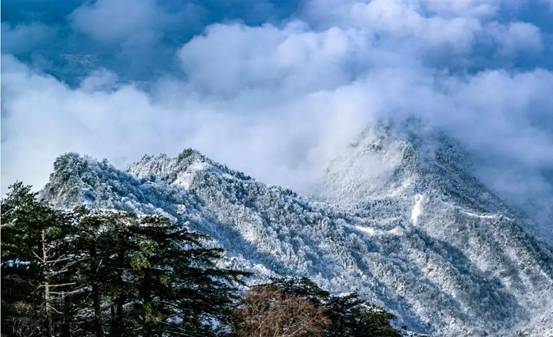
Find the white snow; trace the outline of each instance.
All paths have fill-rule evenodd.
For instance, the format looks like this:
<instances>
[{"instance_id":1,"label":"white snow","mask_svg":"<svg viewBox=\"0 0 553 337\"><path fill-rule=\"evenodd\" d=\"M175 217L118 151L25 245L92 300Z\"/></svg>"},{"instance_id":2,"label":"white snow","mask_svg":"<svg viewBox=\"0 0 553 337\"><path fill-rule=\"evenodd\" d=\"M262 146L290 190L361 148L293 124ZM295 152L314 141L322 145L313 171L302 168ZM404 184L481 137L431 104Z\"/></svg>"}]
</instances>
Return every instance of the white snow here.
<instances>
[{"instance_id":1,"label":"white snow","mask_svg":"<svg viewBox=\"0 0 553 337\"><path fill-rule=\"evenodd\" d=\"M493 214L477 214L469 211L463 210L462 211L463 213L469 216L474 217L486 219L490 219L497 218L497 215Z\"/></svg>"},{"instance_id":2,"label":"white snow","mask_svg":"<svg viewBox=\"0 0 553 337\"><path fill-rule=\"evenodd\" d=\"M396 236L400 236L405 234L405 232L404 228L400 227L401 226L397 226L388 231L388 233Z\"/></svg>"},{"instance_id":3,"label":"white snow","mask_svg":"<svg viewBox=\"0 0 553 337\"><path fill-rule=\"evenodd\" d=\"M360 232L368 235L369 236L378 236L376 235L385 236L393 235L396 236L400 236L404 234L404 230L401 226L396 226L389 230L384 230L382 229L365 226L359 225L345 225L348 227Z\"/></svg>"},{"instance_id":4,"label":"white snow","mask_svg":"<svg viewBox=\"0 0 553 337\"><path fill-rule=\"evenodd\" d=\"M415 202L413 207L411 211L410 219L412 224L414 225L418 225L419 218L421 215L423 211L423 209L424 195L420 194L416 194L418 195L415 195Z\"/></svg>"},{"instance_id":5,"label":"white snow","mask_svg":"<svg viewBox=\"0 0 553 337\"><path fill-rule=\"evenodd\" d=\"M132 209L139 213L158 213L172 215L195 230L209 234L214 239L213 244L222 246L235 267L262 272L261 278L271 274L309 276L325 288L337 293L356 291L373 303L393 311L406 326L431 336L486 336L501 337L514 335L513 325L529 330L532 337L543 337L539 331L553 328L550 314L542 314L553 291L553 276L550 250L542 248L534 239L520 233L525 224L498 199L489 196L484 188L459 167L457 158L446 151L439 157L440 163L422 162L416 148L384 141L372 148L378 153L370 159L355 163L359 156L365 155L365 149L353 148L342 157L348 164L337 163L330 173L329 193L337 203L315 202L277 187L270 187L224 167L196 153L180 159L158 156L138 163L126 173L109 166L74 155L61 157L43 194L46 199L60 207L80 205L85 197L90 207L113 209ZM365 165L377 165L394 158L392 171L369 168L364 172ZM524 317L541 317L535 322L524 322ZM401 155L387 154L398 151Z\"/></svg>"},{"instance_id":6,"label":"white snow","mask_svg":"<svg viewBox=\"0 0 553 337\"><path fill-rule=\"evenodd\" d=\"M377 234L377 231L373 228L364 226L356 225L354 226L349 226L349 227L366 234L370 236L373 236Z\"/></svg>"},{"instance_id":7,"label":"white snow","mask_svg":"<svg viewBox=\"0 0 553 337\"><path fill-rule=\"evenodd\" d=\"M179 173L175 182L178 185L182 187L187 190L189 189L197 173L208 168L208 164L202 161L197 160L193 162L184 172Z\"/></svg>"}]
</instances>

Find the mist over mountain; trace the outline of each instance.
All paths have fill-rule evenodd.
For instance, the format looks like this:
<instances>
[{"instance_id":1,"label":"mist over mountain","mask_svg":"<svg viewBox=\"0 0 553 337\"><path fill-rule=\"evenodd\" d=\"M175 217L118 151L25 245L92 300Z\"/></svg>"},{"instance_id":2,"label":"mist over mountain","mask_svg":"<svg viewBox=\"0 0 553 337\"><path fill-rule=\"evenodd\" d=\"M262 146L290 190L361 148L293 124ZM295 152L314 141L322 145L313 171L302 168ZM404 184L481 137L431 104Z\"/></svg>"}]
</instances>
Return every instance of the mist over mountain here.
<instances>
[{"instance_id":1,"label":"mist over mountain","mask_svg":"<svg viewBox=\"0 0 553 337\"><path fill-rule=\"evenodd\" d=\"M521 330L543 337L552 333L553 253L550 246L533 238L528 222L466 171L466 157L459 145L442 136L418 138L386 128L380 128L368 133L330 165L316 197L301 196L287 189L266 185L242 173L215 162L194 150L186 150L177 157L147 155L122 172L107 162L71 154L59 157L49 181L42 193L43 198L59 208L83 204L96 208L118 209L147 214L162 214L186 223L191 229L209 234L226 250L229 264L257 272L261 277L298 275L307 276L336 293L353 289L374 303L392 311L400 317L398 324L432 336L510 336Z\"/></svg>"},{"instance_id":2,"label":"mist over mountain","mask_svg":"<svg viewBox=\"0 0 553 337\"><path fill-rule=\"evenodd\" d=\"M74 151L108 159L121 169L145 153L167 153L174 156L188 146L270 184L277 184L311 195L327 166L368 128L382 121L398 123L414 118L460 142L473 158L472 174L510 204L525 211L540 227L551 231L553 188L553 129L552 101L553 81L553 8L549 0L523 1L478 0L460 1L410 0L206 1L142 0L132 1L110 0L49 2L8 0L2 2L2 90L2 162L3 192L12 181L23 180L39 187L48 180L48 165L61 153Z\"/></svg>"},{"instance_id":3,"label":"mist over mountain","mask_svg":"<svg viewBox=\"0 0 553 337\"><path fill-rule=\"evenodd\" d=\"M2 0L1 194L16 180L35 186L46 201L61 209L78 205L164 215L210 235L228 252L226 263L251 270L262 279L277 275L306 275L335 293L355 289L366 299L399 315L397 324L434 336L510 336L518 332L537 337L553 336L553 257L553 2L549 0L290 0L282 1L264 0L71 0L67 1Z\"/></svg>"}]
</instances>

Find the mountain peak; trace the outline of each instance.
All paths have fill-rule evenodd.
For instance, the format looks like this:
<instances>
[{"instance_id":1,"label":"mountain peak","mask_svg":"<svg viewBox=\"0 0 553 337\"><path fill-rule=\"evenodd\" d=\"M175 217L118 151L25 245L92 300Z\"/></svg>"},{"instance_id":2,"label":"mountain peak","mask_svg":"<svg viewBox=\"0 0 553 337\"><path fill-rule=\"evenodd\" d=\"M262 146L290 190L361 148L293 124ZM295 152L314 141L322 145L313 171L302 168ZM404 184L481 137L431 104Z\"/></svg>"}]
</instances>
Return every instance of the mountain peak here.
<instances>
[{"instance_id":1,"label":"mountain peak","mask_svg":"<svg viewBox=\"0 0 553 337\"><path fill-rule=\"evenodd\" d=\"M100 162L95 160L90 157L80 155L76 153L67 153L58 157L54 162L54 171L51 173L49 181L44 188L41 193L43 197L56 206L65 206L68 200L75 201L80 201L87 203L94 198L94 187L101 178L97 176L97 172L116 172L116 169L105 160Z\"/></svg>"},{"instance_id":2,"label":"mountain peak","mask_svg":"<svg viewBox=\"0 0 553 337\"><path fill-rule=\"evenodd\" d=\"M190 148L185 148L177 157L179 161L188 160L192 158L195 159L200 159L206 161L210 161L210 160L197 150Z\"/></svg>"},{"instance_id":3,"label":"mountain peak","mask_svg":"<svg viewBox=\"0 0 553 337\"><path fill-rule=\"evenodd\" d=\"M285 275L307 276L337 293L353 289L372 302L394 312L411 329L437 336L506 336L523 327L535 316L541 315L538 323L552 318L544 309L551 306L550 295L553 291L553 253L523 231L524 223L472 177L453 142L438 139L428 142L386 130L381 133L369 134L351 147L330 165L326 190L335 199L323 202L301 197L282 188L263 184L189 149L174 158L165 155L145 156L125 171L118 170L105 161L99 162L74 154L64 155L56 161L55 170L42 194L45 199L60 207L69 207L85 203L91 207L125 210L143 214L162 214L182 222L194 230L210 234L216 244L226 248L228 263L266 277ZM340 204L350 200L355 207L344 207Z\"/></svg>"},{"instance_id":4,"label":"mountain peak","mask_svg":"<svg viewBox=\"0 0 553 337\"><path fill-rule=\"evenodd\" d=\"M485 188L472 174L472 159L456 141L437 131L418 131L411 125L406 127L380 127L367 130L343 152L329 164L314 194L315 198L347 208L361 208L377 200L410 197L421 194L434 194L457 203L462 199L462 204L475 210L507 211L502 201Z\"/></svg>"},{"instance_id":5,"label":"mountain peak","mask_svg":"<svg viewBox=\"0 0 553 337\"><path fill-rule=\"evenodd\" d=\"M164 181L169 184L175 184L187 189L191 188L196 178L208 175L228 179L252 180L251 178L238 171L230 170L229 168L210 159L198 151L189 148L184 150L177 157L170 157L165 154L161 154L156 156L148 155L143 156L141 160L130 165L126 172L139 179L150 179Z\"/></svg>"}]
</instances>

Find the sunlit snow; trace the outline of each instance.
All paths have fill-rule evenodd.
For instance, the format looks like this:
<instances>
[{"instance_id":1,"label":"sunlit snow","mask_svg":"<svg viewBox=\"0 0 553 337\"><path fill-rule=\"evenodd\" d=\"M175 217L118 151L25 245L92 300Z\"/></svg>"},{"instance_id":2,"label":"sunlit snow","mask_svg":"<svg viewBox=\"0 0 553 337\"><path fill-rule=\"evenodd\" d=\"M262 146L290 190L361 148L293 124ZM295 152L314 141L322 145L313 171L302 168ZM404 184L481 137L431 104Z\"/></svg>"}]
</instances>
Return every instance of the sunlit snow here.
<instances>
[{"instance_id":1,"label":"sunlit snow","mask_svg":"<svg viewBox=\"0 0 553 337\"><path fill-rule=\"evenodd\" d=\"M415 202L411 212L410 218L411 222L413 225L417 225L420 217L423 211L423 207L424 195L418 194L415 197Z\"/></svg>"},{"instance_id":2,"label":"sunlit snow","mask_svg":"<svg viewBox=\"0 0 553 337\"><path fill-rule=\"evenodd\" d=\"M267 186L211 160L197 152L188 150L175 159L164 156L146 156L123 173L107 163L70 154L60 157L42 196L57 207L70 207L84 202L93 207L163 214L179 220L191 228L208 234L214 238L213 244L225 247L229 265L254 271L258 281L276 275L304 275L336 293L356 291L375 304L394 312L407 328L434 336L481 336L506 337L520 330L528 331L530 337L543 337L542 331L553 328L553 314L550 310L553 291L553 252L524 232L524 221L468 174L463 167L463 158L451 143L443 139L429 150L419 143L384 133L385 135L355 144L329 167L327 180L321 182L321 194L309 199L277 186ZM363 174L363 165L374 165L394 157L393 163L383 163L384 170L367 167L371 174Z\"/></svg>"}]
</instances>

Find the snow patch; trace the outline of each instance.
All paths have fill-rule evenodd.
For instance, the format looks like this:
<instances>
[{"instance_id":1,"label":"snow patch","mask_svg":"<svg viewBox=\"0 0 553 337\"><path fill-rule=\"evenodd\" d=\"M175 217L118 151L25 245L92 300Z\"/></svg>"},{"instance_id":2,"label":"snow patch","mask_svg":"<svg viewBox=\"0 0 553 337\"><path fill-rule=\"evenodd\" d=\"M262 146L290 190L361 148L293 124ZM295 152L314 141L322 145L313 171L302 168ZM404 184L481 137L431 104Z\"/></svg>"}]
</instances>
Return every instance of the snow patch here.
<instances>
[{"instance_id":1,"label":"snow patch","mask_svg":"<svg viewBox=\"0 0 553 337\"><path fill-rule=\"evenodd\" d=\"M388 231L389 234L397 236L401 236L405 233L403 228L399 226L397 226Z\"/></svg>"},{"instance_id":2,"label":"snow patch","mask_svg":"<svg viewBox=\"0 0 553 337\"><path fill-rule=\"evenodd\" d=\"M378 236L376 235L384 236L389 235L400 236L404 234L404 229L399 226L397 226L389 230L376 229L372 227L363 226L359 225L352 226L350 225L346 225L346 226L355 230L362 233L366 234L370 236Z\"/></svg>"},{"instance_id":3,"label":"snow patch","mask_svg":"<svg viewBox=\"0 0 553 337\"><path fill-rule=\"evenodd\" d=\"M414 225L418 225L420 215L422 214L423 210L424 195L418 193L415 197L415 203L412 209L410 219L412 224Z\"/></svg>"},{"instance_id":4,"label":"snow patch","mask_svg":"<svg viewBox=\"0 0 553 337\"><path fill-rule=\"evenodd\" d=\"M493 214L491 215L487 215L477 214L472 212L466 211L463 210L462 212L466 215L473 217L488 219L498 218L496 217L498 216Z\"/></svg>"},{"instance_id":5,"label":"snow patch","mask_svg":"<svg viewBox=\"0 0 553 337\"><path fill-rule=\"evenodd\" d=\"M186 189L187 191L190 187L197 173L204 170L208 168L208 164L202 161L196 161L189 165L185 171L178 175L176 181L175 179L175 184Z\"/></svg>"},{"instance_id":6,"label":"snow patch","mask_svg":"<svg viewBox=\"0 0 553 337\"><path fill-rule=\"evenodd\" d=\"M377 234L377 232L374 228L362 226L356 225L358 226L349 226L352 228L358 231L366 234L370 236L373 236Z\"/></svg>"}]
</instances>

